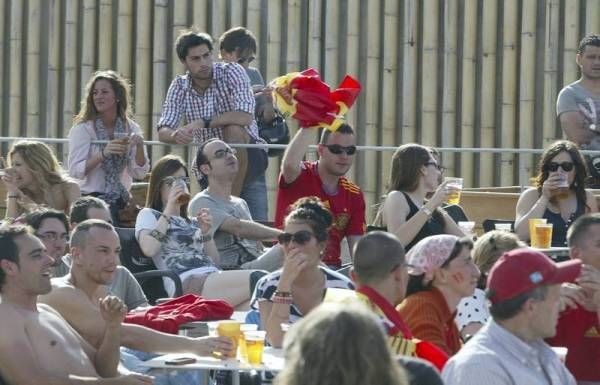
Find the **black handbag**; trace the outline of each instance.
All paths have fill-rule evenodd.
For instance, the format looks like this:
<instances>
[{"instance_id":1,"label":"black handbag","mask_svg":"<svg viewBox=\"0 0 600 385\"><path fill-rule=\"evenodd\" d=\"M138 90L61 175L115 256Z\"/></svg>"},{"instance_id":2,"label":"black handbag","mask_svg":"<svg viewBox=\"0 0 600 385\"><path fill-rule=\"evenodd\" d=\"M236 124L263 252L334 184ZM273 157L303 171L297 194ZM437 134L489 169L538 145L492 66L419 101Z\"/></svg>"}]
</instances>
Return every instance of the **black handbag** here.
<instances>
[{"instance_id":1,"label":"black handbag","mask_svg":"<svg viewBox=\"0 0 600 385\"><path fill-rule=\"evenodd\" d=\"M258 119L257 122L259 132L259 136L269 144L288 144L290 139L289 129L283 116L277 111L275 111L275 117L271 122L267 123L263 122L262 119ZM281 155L285 151L282 149L268 149L268 156L272 157Z\"/></svg>"}]
</instances>

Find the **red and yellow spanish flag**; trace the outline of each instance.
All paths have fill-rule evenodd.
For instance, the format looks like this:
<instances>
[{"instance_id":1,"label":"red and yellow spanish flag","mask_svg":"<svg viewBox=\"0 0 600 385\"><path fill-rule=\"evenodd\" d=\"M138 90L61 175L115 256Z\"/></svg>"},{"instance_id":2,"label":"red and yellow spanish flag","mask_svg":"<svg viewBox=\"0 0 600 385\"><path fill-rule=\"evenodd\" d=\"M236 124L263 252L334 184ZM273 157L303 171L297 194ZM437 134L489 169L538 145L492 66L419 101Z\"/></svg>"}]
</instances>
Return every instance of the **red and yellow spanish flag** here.
<instances>
[{"instance_id":1,"label":"red and yellow spanish flag","mask_svg":"<svg viewBox=\"0 0 600 385\"><path fill-rule=\"evenodd\" d=\"M332 91L329 86L320 79L319 73L314 69L310 68L304 71L289 73L275 79L271 83L276 92L273 93L276 107L283 113L294 118L299 121L301 127L324 127L335 132L343 122L342 118L355 101L361 89L360 83L349 75L345 76L338 88ZM281 93L281 89L287 89L288 92Z\"/></svg>"}]
</instances>

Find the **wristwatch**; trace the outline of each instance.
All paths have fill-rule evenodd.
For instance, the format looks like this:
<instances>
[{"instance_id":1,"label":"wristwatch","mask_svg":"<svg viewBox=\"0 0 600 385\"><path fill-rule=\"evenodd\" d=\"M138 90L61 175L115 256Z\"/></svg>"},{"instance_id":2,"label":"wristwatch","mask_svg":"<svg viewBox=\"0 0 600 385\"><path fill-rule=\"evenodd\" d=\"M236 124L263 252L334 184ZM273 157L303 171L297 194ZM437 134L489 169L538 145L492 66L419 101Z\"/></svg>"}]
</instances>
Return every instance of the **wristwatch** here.
<instances>
[{"instance_id":1,"label":"wristwatch","mask_svg":"<svg viewBox=\"0 0 600 385\"><path fill-rule=\"evenodd\" d=\"M204 122L204 126L205 128L209 128L210 127L211 119L204 118L203 120Z\"/></svg>"}]
</instances>

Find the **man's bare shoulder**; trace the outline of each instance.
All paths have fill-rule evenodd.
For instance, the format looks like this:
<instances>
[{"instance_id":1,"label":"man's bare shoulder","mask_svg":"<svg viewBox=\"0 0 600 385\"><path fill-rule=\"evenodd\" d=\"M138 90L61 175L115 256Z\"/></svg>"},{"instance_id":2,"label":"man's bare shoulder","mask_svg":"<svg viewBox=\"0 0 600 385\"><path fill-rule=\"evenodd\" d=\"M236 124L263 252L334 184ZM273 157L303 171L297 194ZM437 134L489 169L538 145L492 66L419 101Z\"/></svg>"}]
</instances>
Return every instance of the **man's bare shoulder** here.
<instances>
[{"instance_id":1,"label":"man's bare shoulder","mask_svg":"<svg viewBox=\"0 0 600 385\"><path fill-rule=\"evenodd\" d=\"M51 279L52 289L49 293L39 297L39 302L47 304L58 310L61 314L60 307L70 304L73 305L86 298L84 293L78 289L69 281L68 276L57 278Z\"/></svg>"},{"instance_id":2,"label":"man's bare shoulder","mask_svg":"<svg viewBox=\"0 0 600 385\"><path fill-rule=\"evenodd\" d=\"M24 311L19 311L14 305L6 302L0 302L0 324L6 325L10 324L7 322L12 322L11 325L16 325L15 321L22 321L25 317ZM6 328L0 328L1 330Z\"/></svg>"}]
</instances>

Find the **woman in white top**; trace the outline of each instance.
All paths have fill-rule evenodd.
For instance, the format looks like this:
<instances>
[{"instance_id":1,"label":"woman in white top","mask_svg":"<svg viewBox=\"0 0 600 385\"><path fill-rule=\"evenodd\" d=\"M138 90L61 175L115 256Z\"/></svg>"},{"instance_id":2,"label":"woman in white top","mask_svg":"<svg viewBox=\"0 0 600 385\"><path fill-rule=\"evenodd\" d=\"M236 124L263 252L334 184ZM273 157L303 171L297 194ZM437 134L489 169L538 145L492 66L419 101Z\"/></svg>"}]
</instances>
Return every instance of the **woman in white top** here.
<instances>
[{"instance_id":1,"label":"woman in white top","mask_svg":"<svg viewBox=\"0 0 600 385\"><path fill-rule=\"evenodd\" d=\"M74 119L74 125L69 132L69 152L68 167L71 177L78 179L82 194L96 196L104 200L110 205L113 221L118 225L117 210L124 208L131 197L129 191L134 179L143 179L150 167L140 127L131 118L129 83L114 71L96 71L88 82L79 113ZM108 140L107 144L91 144L95 140Z\"/></svg>"}]
</instances>

